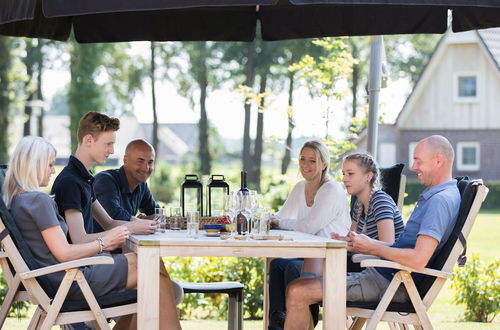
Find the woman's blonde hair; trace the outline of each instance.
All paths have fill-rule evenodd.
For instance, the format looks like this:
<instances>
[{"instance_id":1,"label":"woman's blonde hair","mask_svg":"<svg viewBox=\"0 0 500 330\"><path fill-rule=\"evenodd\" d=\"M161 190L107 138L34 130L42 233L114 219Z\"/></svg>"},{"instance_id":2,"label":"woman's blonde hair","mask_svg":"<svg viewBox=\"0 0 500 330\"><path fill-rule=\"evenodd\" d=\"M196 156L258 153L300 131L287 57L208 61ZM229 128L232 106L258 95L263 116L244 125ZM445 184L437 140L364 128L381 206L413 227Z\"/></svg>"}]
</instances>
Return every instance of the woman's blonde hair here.
<instances>
[{"instance_id":1,"label":"woman's blonde hair","mask_svg":"<svg viewBox=\"0 0 500 330\"><path fill-rule=\"evenodd\" d=\"M299 155L303 150L305 148L309 148L313 149L316 155L316 159L327 165L322 171L321 176L320 186L321 185L329 180L330 155L329 151L325 144L320 141L316 140L311 140L305 142L301 149Z\"/></svg>"},{"instance_id":2,"label":"woman's blonde hair","mask_svg":"<svg viewBox=\"0 0 500 330\"><path fill-rule=\"evenodd\" d=\"M39 189L50 162L56 155L56 151L52 144L42 137L26 136L18 143L10 159L3 186L4 200L7 206L9 207L13 197L18 193L22 191L35 191Z\"/></svg>"}]
</instances>

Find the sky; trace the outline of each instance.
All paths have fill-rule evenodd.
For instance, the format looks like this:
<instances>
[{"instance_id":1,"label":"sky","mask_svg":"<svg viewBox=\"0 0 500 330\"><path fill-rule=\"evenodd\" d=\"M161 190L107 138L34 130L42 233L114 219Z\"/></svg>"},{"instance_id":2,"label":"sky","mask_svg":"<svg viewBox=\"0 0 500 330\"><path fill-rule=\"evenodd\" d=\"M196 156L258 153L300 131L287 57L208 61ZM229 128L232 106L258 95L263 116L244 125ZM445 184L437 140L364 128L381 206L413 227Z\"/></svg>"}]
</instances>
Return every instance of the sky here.
<instances>
[{"instance_id":1,"label":"sky","mask_svg":"<svg viewBox=\"0 0 500 330\"><path fill-rule=\"evenodd\" d=\"M304 136L320 138L326 136L326 128L324 116L325 110L329 105L334 111L334 123L345 123L347 107L344 101L329 102L323 99L312 99L306 87L299 87L294 94L294 100L295 122L294 137ZM242 138L244 118L243 101L242 95L224 87L208 95L207 106L207 113L211 124L215 126L221 136L225 138L236 139ZM177 94L177 88L170 82L158 81L156 88L158 114L160 123L196 123L199 119L199 106L192 107L188 99ZM288 126L286 114L287 104L287 93L283 93L271 96L273 101L265 114L264 135L270 137L286 138ZM410 89L409 83L402 79L397 81L388 81L387 88L382 89L380 97L379 113L385 113L387 122L392 122L403 105ZM139 122L152 122L152 104L150 94L150 83L146 81L142 92L137 94L133 101L133 108ZM49 99L59 90L63 89L70 79L68 71L54 70L46 70L44 80L43 93ZM336 137L342 137L339 125L331 125L329 135ZM256 111L253 111L253 117L251 121L251 132L255 132L256 116ZM149 52L147 47L137 47L136 51ZM345 99L351 99L350 94ZM146 52L143 56L150 56Z\"/></svg>"}]
</instances>

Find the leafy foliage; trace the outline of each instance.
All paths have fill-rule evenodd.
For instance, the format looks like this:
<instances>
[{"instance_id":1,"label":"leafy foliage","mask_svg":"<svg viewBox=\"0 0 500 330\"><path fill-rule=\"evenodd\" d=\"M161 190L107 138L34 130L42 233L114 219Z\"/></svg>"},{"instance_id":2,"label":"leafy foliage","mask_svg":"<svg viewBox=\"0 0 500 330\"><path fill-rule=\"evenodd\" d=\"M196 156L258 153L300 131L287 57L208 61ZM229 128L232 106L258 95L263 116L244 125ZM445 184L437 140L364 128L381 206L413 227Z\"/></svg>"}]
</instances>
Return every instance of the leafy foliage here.
<instances>
[{"instance_id":1,"label":"leafy foliage","mask_svg":"<svg viewBox=\"0 0 500 330\"><path fill-rule=\"evenodd\" d=\"M191 258L168 257L164 259L168 271L173 280L184 282L208 282L237 281L244 284L244 318L251 319L261 319L262 317L264 263L262 259L252 258L221 258L213 257ZM178 307L180 311L180 317L185 319L198 318L210 318L223 319L227 317L227 310L228 304L227 295L191 294L187 294L182 302Z\"/></svg>"},{"instance_id":2,"label":"leafy foliage","mask_svg":"<svg viewBox=\"0 0 500 330\"><path fill-rule=\"evenodd\" d=\"M492 263L485 265L481 260L479 254L474 254L463 268L457 268L452 277L452 287L456 289L455 302L458 304L466 304L465 320L469 321L484 322L492 322L495 317L500 311L500 258L497 257Z\"/></svg>"}]
</instances>

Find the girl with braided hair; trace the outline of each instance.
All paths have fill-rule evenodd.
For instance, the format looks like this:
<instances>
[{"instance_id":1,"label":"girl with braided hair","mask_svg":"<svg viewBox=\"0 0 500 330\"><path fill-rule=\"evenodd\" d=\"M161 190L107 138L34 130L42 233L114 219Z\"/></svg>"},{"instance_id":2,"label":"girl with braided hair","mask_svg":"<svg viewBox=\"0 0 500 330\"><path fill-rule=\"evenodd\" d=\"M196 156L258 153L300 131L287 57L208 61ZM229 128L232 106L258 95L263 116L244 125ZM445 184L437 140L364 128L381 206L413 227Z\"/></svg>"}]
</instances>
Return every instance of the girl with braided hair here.
<instances>
[{"instance_id":1,"label":"girl with braided hair","mask_svg":"<svg viewBox=\"0 0 500 330\"><path fill-rule=\"evenodd\" d=\"M357 199L351 212L352 218L351 231L358 233L362 233L373 239L393 243L404 229L404 226L400 212L395 203L389 195L380 189L380 175L378 167L375 161L371 155L364 153L354 153L347 155L344 159L342 168L343 176L343 182L348 193L352 196L356 196ZM357 253L352 247L350 238L337 233L332 233L332 238L347 241L348 245L348 252ZM356 265L352 265L349 257L348 268L356 268ZM357 271L354 269L348 269L348 271Z\"/></svg>"}]
</instances>

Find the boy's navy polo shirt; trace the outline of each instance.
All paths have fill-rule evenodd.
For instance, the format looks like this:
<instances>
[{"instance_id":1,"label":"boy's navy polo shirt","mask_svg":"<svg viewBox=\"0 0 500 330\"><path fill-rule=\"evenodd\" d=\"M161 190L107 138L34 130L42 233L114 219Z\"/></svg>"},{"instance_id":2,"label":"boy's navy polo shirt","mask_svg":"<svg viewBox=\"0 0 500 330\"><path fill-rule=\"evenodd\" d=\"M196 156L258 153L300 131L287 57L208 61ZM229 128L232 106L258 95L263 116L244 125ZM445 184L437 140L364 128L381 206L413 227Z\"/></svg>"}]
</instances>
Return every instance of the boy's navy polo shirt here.
<instances>
[{"instance_id":1,"label":"boy's navy polo shirt","mask_svg":"<svg viewBox=\"0 0 500 330\"><path fill-rule=\"evenodd\" d=\"M114 219L118 220L129 221L131 217L136 215L138 211L147 215L151 215L155 213L155 207L159 207L156 203L145 181L141 183L131 192L126 177L123 165L118 169L111 169L97 173L94 180L93 189L99 202L110 216ZM94 220L94 232L103 232L102 227Z\"/></svg>"},{"instance_id":2,"label":"boy's navy polo shirt","mask_svg":"<svg viewBox=\"0 0 500 330\"><path fill-rule=\"evenodd\" d=\"M74 209L80 211L83 217L86 233L94 233L92 213L92 204L96 198L93 189L93 185L94 177L76 157L70 156L69 162L57 177L53 185L51 194L55 194L55 198L60 214L64 217L65 210Z\"/></svg>"}]
</instances>

